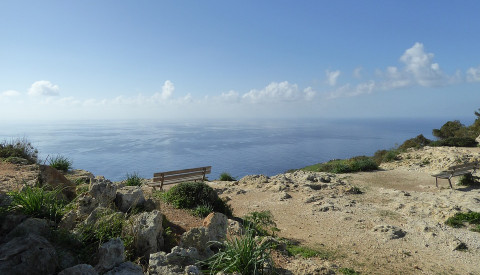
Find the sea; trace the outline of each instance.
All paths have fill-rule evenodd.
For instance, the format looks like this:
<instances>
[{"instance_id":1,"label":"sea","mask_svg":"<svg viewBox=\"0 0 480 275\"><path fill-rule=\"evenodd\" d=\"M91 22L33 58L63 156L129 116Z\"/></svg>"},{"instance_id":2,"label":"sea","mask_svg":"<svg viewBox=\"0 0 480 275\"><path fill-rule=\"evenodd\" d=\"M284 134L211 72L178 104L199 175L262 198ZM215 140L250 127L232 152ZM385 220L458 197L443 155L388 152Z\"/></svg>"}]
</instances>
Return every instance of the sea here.
<instances>
[{"instance_id":1,"label":"sea","mask_svg":"<svg viewBox=\"0 0 480 275\"><path fill-rule=\"evenodd\" d=\"M422 134L428 138L433 138L431 134L433 128L440 128L447 120L432 119L325 119L227 120L177 121L132 120L126 121L109 121L1 122L0 133L0 141L26 137L38 150L40 162L48 164L49 159L58 155L66 157L72 161L74 169L83 169L116 182L125 179L127 175L136 173L143 178L151 178L155 172L185 169L212 165L212 172L207 178L216 180L222 172L226 172L238 179L246 175L262 174L272 176L293 169L331 160L363 155L372 156L377 150L394 148L407 139Z\"/></svg>"}]
</instances>

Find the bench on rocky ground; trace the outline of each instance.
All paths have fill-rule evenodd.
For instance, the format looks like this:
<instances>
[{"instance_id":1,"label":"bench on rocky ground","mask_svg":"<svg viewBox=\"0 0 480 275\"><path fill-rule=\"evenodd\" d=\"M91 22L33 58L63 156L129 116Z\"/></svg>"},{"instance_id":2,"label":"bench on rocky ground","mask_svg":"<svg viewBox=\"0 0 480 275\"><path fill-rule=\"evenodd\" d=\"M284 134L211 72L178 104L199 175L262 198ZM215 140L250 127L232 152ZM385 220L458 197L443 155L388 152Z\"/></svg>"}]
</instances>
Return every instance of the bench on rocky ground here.
<instances>
[{"instance_id":1,"label":"bench on rocky ground","mask_svg":"<svg viewBox=\"0 0 480 275\"><path fill-rule=\"evenodd\" d=\"M154 188L159 187L161 191L164 185L173 184L183 182L200 180L205 181L206 179L206 174L211 174L211 166L206 166L208 167L203 167L187 169L171 171L154 173L153 182L148 185Z\"/></svg>"},{"instance_id":2,"label":"bench on rocky ground","mask_svg":"<svg viewBox=\"0 0 480 275\"><path fill-rule=\"evenodd\" d=\"M436 186L438 189L438 178L444 179L448 179L451 188L453 189L451 181L451 178L454 177L463 175L468 174L475 173L477 168L479 167L479 163L477 162L469 162L471 163L466 163L449 167L446 171L443 171L437 174L431 175L436 178Z\"/></svg>"}]
</instances>

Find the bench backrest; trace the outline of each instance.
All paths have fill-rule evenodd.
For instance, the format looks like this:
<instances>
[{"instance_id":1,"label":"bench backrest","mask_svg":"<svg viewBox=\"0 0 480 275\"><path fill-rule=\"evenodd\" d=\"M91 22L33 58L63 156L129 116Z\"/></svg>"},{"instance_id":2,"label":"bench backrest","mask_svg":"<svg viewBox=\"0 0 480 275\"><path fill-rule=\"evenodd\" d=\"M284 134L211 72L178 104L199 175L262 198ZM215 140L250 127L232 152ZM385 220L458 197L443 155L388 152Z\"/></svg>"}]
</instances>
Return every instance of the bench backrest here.
<instances>
[{"instance_id":1,"label":"bench backrest","mask_svg":"<svg viewBox=\"0 0 480 275\"><path fill-rule=\"evenodd\" d=\"M160 183L161 188L163 185L194 180L206 180L205 175L211 173L211 166L206 166L208 167L203 167L188 169L179 170L163 172L154 173L153 182L156 183Z\"/></svg>"}]
</instances>

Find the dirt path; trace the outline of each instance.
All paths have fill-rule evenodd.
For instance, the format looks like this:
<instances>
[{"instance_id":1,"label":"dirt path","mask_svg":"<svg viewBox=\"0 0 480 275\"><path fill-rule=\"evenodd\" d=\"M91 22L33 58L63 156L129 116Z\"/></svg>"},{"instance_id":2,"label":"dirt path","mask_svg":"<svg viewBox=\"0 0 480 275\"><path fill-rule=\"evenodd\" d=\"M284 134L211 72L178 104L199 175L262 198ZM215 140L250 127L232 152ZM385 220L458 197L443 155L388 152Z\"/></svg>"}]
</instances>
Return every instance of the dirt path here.
<instances>
[{"instance_id":1,"label":"dirt path","mask_svg":"<svg viewBox=\"0 0 480 275\"><path fill-rule=\"evenodd\" d=\"M233 186L220 182L211 185L224 191L222 196L228 196L236 216L242 216L250 212L268 210L274 215L281 237L299 240L304 245L319 249L325 252L327 262L317 258L319 264L352 268L365 274L480 274L478 263L480 259L480 234L463 229L454 229L444 225L444 220L459 210L467 210L480 211L480 190L458 191L435 188L434 179L427 173L419 171L415 172L398 169L397 170L341 175L324 184L306 179L319 178L325 175L312 173L307 175L293 176L287 174L282 177L289 179L284 191L280 179L270 179L262 184L254 181L245 181ZM353 186L358 187L364 194L351 194L347 191ZM461 243L467 244L468 251L454 250ZM292 197L285 200L285 193Z\"/></svg>"}]
</instances>

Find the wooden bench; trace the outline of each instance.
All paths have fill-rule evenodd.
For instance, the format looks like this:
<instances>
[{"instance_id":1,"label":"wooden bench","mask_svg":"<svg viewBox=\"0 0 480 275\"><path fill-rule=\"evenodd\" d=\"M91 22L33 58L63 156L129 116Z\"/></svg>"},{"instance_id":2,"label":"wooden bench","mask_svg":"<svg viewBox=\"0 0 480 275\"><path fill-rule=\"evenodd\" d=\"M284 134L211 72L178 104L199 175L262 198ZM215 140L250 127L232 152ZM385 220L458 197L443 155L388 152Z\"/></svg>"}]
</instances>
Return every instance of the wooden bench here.
<instances>
[{"instance_id":1,"label":"wooden bench","mask_svg":"<svg viewBox=\"0 0 480 275\"><path fill-rule=\"evenodd\" d=\"M203 167L188 169L171 171L154 173L153 179L153 183L149 183L149 186L152 186L154 188L160 186L160 190L162 190L164 185L190 181L195 181L199 180L206 181L206 174L211 174L211 166L206 166L208 167Z\"/></svg>"},{"instance_id":2,"label":"wooden bench","mask_svg":"<svg viewBox=\"0 0 480 275\"><path fill-rule=\"evenodd\" d=\"M463 175L471 173L475 173L476 169L480 166L478 162L470 162L472 163L467 163L459 165L452 166L448 168L448 170L440 172L440 173L432 175L432 176L436 178L436 186L438 189L438 178L447 179L448 179L451 188L453 189L451 181L451 178L454 177Z\"/></svg>"}]
</instances>

